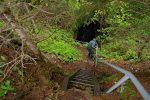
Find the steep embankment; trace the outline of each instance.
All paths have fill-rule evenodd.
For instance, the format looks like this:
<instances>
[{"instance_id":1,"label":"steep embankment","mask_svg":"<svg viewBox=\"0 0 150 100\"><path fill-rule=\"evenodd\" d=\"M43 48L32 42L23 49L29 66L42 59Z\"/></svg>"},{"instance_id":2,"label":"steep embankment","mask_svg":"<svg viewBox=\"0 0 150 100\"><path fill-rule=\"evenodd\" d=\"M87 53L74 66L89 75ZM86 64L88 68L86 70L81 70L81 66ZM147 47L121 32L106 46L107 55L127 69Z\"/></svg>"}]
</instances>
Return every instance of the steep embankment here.
<instances>
[{"instance_id":1,"label":"steep embankment","mask_svg":"<svg viewBox=\"0 0 150 100\"><path fill-rule=\"evenodd\" d=\"M35 99L37 100L43 99L45 100L50 99L59 100L57 99L64 100L80 100L78 99L85 100L101 100L99 99L106 100L118 100L121 98L127 98L138 99L142 98L136 91L132 84L131 87L127 85L126 84L124 88L128 87L132 88L128 90L125 89L126 92L122 92L126 95L122 96L122 93L117 92L120 90L115 91L110 94L105 94L105 92L102 92L108 90L116 81L120 79L122 75L118 73L114 70L103 64L98 64L97 68L94 70L94 61L87 56L87 49L84 47L77 47L83 54L83 60L79 61L72 62L66 63L61 61L51 54L45 54L48 58L51 63L53 64L50 66L54 68L52 76L52 81L49 76L50 70L51 72L50 67L46 66L41 67L39 66L29 66L25 69L24 70L24 76L23 80L24 82L22 83L19 77L15 74L11 74L11 76L15 78L13 82L14 83L13 85L16 90L16 95L13 95L13 93L9 93L6 98L13 98L25 100ZM74 88L69 89L65 92L61 91L59 85L62 81L64 77L64 75L69 75L69 74L74 72L79 69L87 69L92 71L95 71L97 76L99 80L100 86L103 90L101 93L101 95L97 97L93 97L90 91L88 90L81 90ZM150 82L150 70L149 61L141 62L137 63L133 63L122 61L118 62L114 62L115 64L124 68L134 73L146 89L146 90L150 92L150 86L149 88ZM136 93L127 94L133 89ZM45 81L45 83L43 83L39 81L39 77L41 78L40 79ZM59 83L57 85L56 81L57 82Z\"/></svg>"}]
</instances>

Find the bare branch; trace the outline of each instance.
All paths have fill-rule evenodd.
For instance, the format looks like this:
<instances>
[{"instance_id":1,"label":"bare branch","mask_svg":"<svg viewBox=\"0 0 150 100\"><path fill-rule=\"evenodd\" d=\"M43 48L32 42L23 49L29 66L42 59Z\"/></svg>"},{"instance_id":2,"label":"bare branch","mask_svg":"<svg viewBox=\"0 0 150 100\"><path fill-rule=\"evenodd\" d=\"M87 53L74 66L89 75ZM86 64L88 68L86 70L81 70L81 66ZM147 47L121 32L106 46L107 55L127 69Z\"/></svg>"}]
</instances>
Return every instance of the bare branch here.
<instances>
[{"instance_id":1,"label":"bare branch","mask_svg":"<svg viewBox=\"0 0 150 100\"><path fill-rule=\"evenodd\" d=\"M54 13L49 12L42 9L35 6L30 3L27 4L39 10L40 11L50 15L53 15Z\"/></svg>"},{"instance_id":2,"label":"bare branch","mask_svg":"<svg viewBox=\"0 0 150 100\"><path fill-rule=\"evenodd\" d=\"M24 54L25 56L24 51L24 40L22 40L22 44L21 51L21 64L22 68L26 68L24 66Z\"/></svg>"},{"instance_id":3,"label":"bare branch","mask_svg":"<svg viewBox=\"0 0 150 100\"><path fill-rule=\"evenodd\" d=\"M26 8L28 14L30 12L28 7L27 4L24 3L25 8ZM36 28L36 27L35 23L33 19L31 19L34 29Z\"/></svg>"},{"instance_id":4,"label":"bare branch","mask_svg":"<svg viewBox=\"0 0 150 100\"><path fill-rule=\"evenodd\" d=\"M140 3L147 5L150 5L150 3L142 1L136 0L130 0L132 1Z\"/></svg>"},{"instance_id":5,"label":"bare branch","mask_svg":"<svg viewBox=\"0 0 150 100\"><path fill-rule=\"evenodd\" d=\"M18 57L11 61L0 66L0 68L4 67L18 60L21 56Z\"/></svg>"},{"instance_id":6,"label":"bare branch","mask_svg":"<svg viewBox=\"0 0 150 100\"><path fill-rule=\"evenodd\" d=\"M18 64L19 64L20 60L16 61L7 69L5 74L4 75L4 76L0 81L1 82L5 79L10 72L13 67Z\"/></svg>"},{"instance_id":7,"label":"bare branch","mask_svg":"<svg viewBox=\"0 0 150 100\"><path fill-rule=\"evenodd\" d=\"M14 23L10 21L12 20L7 16L9 15L3 14L6 19L10 24L14 30L15 31L17 32L21 39L25 41L27 45L32 51L36 56L37 54L38 56L39 52L38 48L29 41L30 40L26 38L28 37L26 36L23 29L19 28L16 27L18 26Z\"/></svg>"},{"instance_id":8,"label":"bare branch","mask_svg":"<svg viewBox=\"0 0 150 100\"><path fill-rule=\"evenodd\" d=\"M35 18L39 13L41 11L37 11L39 12L34 13L34 15L23 18L22 20L31 20Z\"/></svg>"},{"instance_id":9,"label":"bare branch","mask_svg":"<svg viewBox=\"0 0 150 100\"><path fill-rule=\"evenodd\" d=\"M48 63L48 58L45 57L36 46L37 45L35 45L30 41L28 37L25 33L25 29L21 27L17 26L17 25L14 20L14 22L13 22L9 15L5 13L2 13L3 20L5 20L5 23L9 23L13 30L17 33L18 33L18 34L23 41L24 41L28 48L32 51L35 56L46 64L50 63L49 64L51 63L49 61Z\"/></svg>"}]
</instances>

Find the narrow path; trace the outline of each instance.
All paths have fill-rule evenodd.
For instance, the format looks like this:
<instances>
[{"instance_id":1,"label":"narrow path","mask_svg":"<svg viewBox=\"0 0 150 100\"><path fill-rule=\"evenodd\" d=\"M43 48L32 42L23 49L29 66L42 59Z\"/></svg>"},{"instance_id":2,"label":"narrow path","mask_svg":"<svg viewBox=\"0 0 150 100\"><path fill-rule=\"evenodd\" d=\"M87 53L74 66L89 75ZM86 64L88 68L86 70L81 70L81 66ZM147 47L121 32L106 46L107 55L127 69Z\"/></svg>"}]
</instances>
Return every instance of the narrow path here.
<instances>
[{"instance_id":1,"label":"narrow path","mask_svg":"<svg viewBox=\"0 0 150 100\"><path fill-rule=\"evenodd\" d=\"M120 99L120 95L118 93L114 92L110 94L107 94L103 93L99 96L97 97L93 97L92 93L91 93L87 90L82 90L82 91L75 88L72 88L66 91L62 94L59 96L60 100L101 100L118 100ZM88 54L87 49L82 47L78 47L78 48L83 54L83 60L79 61L77 61L69 63L63 63L53 56L49 56L52 63L56 64L62 68L64 72L74 72L80 69L84 69L93 70L94 66L94 61L87 56ZM148 64L150 63L148 62L144 63L142 62L135 64L133 64L129 62L122 61L120 62L116 62L116 66L117 65L126 69L134 73L137 72L138 74L137 69L141 69L139 70L141 73L141 70L145 69L149 69L150 68ZM117 72L116 71L112 69L105 65L101 64L100 66L99 64L96 70L95 69L96 73L106 72L107 73L111 73L112 75ZM141 82L144 86L149 92L149 85L148 85L150 81L149 82L149 78L146 77L145 79L140 79ZM113 84L106 86L109 88L115 83L111 83ZM136 97L137 99L142 98L140 97ZM147 70L142 71L142 73L143 73ZM138 77L136 78L140 78L142 77ZM147 74L150 75L150 73ZM143 67L144 66L146 67ZM148 80L145 80L146 79Z\"/></svg>"},{"instance_id":2,"label":"narrow path","mask_svg":"<svg viewBox=\"0 0 150 100\"><path fill-rule=\"evenodd\" d=\"M78 47L77 49L81 51L83 56L83 59L79 61L71 62L68 63L62 62L53 55L51 54L46 54L47 57L52 63L57 65L65 71L71 71L72 72L73 71L74 72L80 69L87 69L91 70L94 66L94 61L90 58L88 57L88 53L87 49L82 47Z\"/></svg>"},{"instance_id":3,"label":"narrow path","mask_svg":"<svg viewBox=\"0 0 150 100\"><path fill-rule=\"evenodd\" d=\"M71 88L69 89L62 94L59 98L61 99L59 100L107 100L105 99L110 100L110 99L113 100L119 100L119 98L118 94L102 94L102 92L100 96L93 96L93 92L89 89L87 88L81 90L76 88ZM83 59L84 60L75 62L71 63L67 64L69 65L63 66L65 71L66 69L72 71L72 70L74 71L76 69L86 69L92 71L93 71L93 69L95 66L94 61L90 58L88 56L88 52L86 48L81 47L77 48L83 53Z\"/></svg>"}]
</instances>

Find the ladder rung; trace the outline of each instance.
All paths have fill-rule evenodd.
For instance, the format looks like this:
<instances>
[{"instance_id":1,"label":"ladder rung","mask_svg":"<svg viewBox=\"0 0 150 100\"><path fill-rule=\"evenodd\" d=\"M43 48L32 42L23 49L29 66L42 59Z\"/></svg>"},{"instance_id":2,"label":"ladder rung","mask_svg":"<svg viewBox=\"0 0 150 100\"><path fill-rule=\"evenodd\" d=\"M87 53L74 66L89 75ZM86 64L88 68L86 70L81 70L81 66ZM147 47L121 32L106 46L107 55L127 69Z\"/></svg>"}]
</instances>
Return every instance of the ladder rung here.
<instances>
[{"instance_id":1,"label":"ladder rung","mask_svg":"<svg viewBox=\"0 0 150 100\"><path fill-rule=\"evenodd\" d=\"M85 79L77 78L73 78L73 80L81 81L82 82L93 83L93 82L94 81Z\"/></svg>"},{"instance_id":2,"label":"ladder rung","mask_svg":"<svg viewBox=\"0 0 150 100\"><path fill-rule=\"evenodd\" d=\"M95 85L84 83L75 81L71 81L71 83L78 84L82 85L87 86L93 87Z\"/></svg>"},{"instance_id":3,"label":"ladder rung","mask_svg":"<svg viewBox=\"0 0 150 100\"><path fill-rule=\"evenodd\" d=\"M88 76L82 76L76 75L78 76L74 76L75 78L88 79L92 80L92 77Z\"/></svg>"}]
</instances>

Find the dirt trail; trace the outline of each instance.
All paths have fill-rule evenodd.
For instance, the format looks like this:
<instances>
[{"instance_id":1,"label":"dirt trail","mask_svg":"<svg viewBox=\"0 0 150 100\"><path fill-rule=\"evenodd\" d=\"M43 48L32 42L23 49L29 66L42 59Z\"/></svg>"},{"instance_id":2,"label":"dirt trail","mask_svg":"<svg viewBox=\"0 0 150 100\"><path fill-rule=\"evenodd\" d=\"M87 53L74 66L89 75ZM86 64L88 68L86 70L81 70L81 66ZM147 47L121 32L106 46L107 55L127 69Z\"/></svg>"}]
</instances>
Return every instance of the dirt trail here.
<instances>
[{"instance_id":1,"label":"dirt trail","mask_svg":"<svg viewBox=\"0 0 150 100\"><path fill-rule=\"evenodd\" d=\"M8 98L4 98L4 100L9 100L10 96L11 98L11 100L15 99L28 100L33 100L31 99L38 100L118 100L120 99L120 95L118 93L114 92L113 92L110 94L105 94L103 91L100 96L96 97L92 97L94 96L88 91L84 90L79 90L74 88L68 89L68 90L64 92L60 90L59 86L56 84L50 84L52 85L42 83L40 82L38 77L40 76L43 79L47 81L49 81L49 72L48 74L49 68L43 66L41 69L32 66L28 66L28 67L25 71L24 79L24 83L21 83L21 80L14 74L11 75L13 79L15 77L14 81L13 82L15 87L14 87L17 91L16 90L16 95L10 94L8 94ZM78 70L79 69L86 69L97 72L96 73L96 75L100 75L102 73L108 73L113 75L116 71L103 64L99 64L96 69L97 70L93 70L94 66L94 61L90 58L87 55L87 49L82 47L77 47L83 54L83 59L84 60L67 63L62 62L55 57L55 56L50 54L46 54L46 55L51 63L54 65L59 67L64 73L72 73ZM134 73L143 85L148 92L150 93L150 65L149 67L150 61L146 61L137 63L133 63L122 61L120 62L114 62L115 64L124 68ZM103 87L105 87L104 91L111 87L114 83L115 82L110 82L112 83L107 83L99 84ZM60 74L58 76L56 75L55 74L56 78L55 80L59 83L62 81L64 76ZM140 98L142 97L138 96L134 99L131 100L142 99ZM35 72L37 74L31 74ZM43 70L42 72L40 71ZM46 72L46 77L45 75Z\"/></svg>"},{"instance_id":2,"label":"dirt trail","mask_svg":"<svg viewBox=\"0 0 150 100\"><path fill-rule=\"evenodd\" d=\"M52 63L55 64L56 64L65 71L69 71L74 72L78 70L79 69L86 69L91 70L94 66L95 65L93 60L92 59L88 57L88 53L87 49L82 47L78 47L78 49L82 52L83 56L83 60L73 62L65 63L64 61L64 63L59 60L53 55L51 55L47 54L47 56Z\"/></svg>"},{"instance_id":3,"label":"dirt trail","mask_svg":"<svg viewBox=\"0 0 150 100\"><path fill-rule=\"evenodd\" d=\"M69 89L60 96L60 100L101 100L99 99L104 100L117 100L117 99L119 100L119 96L116 94L102 94L102 95L97 97L93 97L93 93L92 95L91 91L83 90L79 90L75 88L70 88L72 89ZM82 61L78 61L71 63L61 65L63 69L64 70L69 71L67 70L74 72L79 69L86 69L92 71L94 71L95 64L94 60L92 60L92 59L88 57L88 53L87 49L82 47L78 47L78 48L83 54L83 59ZM97 70L95 70L96 73L98 73L104 68Z\"/></svg>"}]
</instances>

